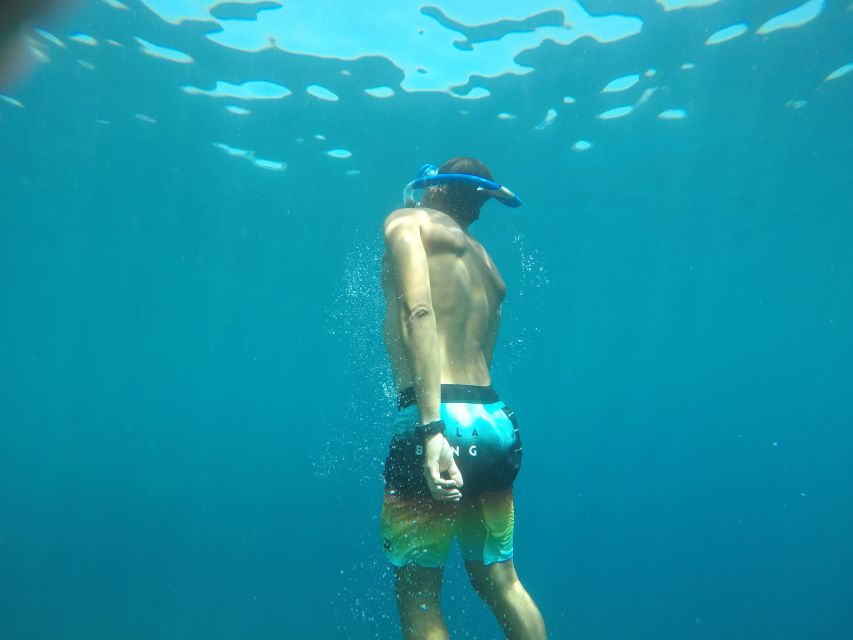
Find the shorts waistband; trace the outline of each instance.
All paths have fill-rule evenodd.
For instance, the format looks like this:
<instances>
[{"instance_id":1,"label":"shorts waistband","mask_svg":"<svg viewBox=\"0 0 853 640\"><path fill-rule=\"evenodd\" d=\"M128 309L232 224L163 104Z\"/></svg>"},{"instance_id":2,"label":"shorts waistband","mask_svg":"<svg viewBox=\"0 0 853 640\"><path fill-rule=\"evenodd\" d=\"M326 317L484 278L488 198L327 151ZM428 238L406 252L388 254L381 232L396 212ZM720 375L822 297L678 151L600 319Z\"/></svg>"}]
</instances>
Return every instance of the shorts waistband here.
<instances>
[{"instance_id":1,"label":"shorts waistband","mask_svg":"<svg viewBox=\"0 0 853 640\"><path fill-rule=\"evenodd\" d=\"M441 384L441 403L450 403L491 404L499 401L499 396L492 386L480 386L456 384ZM414 387L407 387L398 392L398 411L416 404L416 400Z\"/></svg>"}]
</instances>

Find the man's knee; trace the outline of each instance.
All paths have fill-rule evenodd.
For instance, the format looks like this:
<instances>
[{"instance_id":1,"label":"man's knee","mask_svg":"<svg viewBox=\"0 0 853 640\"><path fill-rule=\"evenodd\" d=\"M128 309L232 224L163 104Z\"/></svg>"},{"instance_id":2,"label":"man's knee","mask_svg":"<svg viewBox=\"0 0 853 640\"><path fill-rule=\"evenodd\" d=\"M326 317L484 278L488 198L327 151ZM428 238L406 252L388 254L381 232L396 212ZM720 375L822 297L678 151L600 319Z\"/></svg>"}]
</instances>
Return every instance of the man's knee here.
<instances>
[{"instance_id":1,"label":"man's knee","mask_svg":"<svg viewBox=\"0 0 853 640\"><path fill-rule=\"evenodd\" d=\"M432 623L431 624L409 625L403 624L402 628L403 634L403 640L448 640L449 636L448 632L443 623L440 624Z\"/></svg>"},{"instance_id":2,"label":"man's knee","mask_svg":"<svg viewBox=\"0 0 853 640\"><path fill-rule=\"evenodd\" d=\"M429 591L423 592L413 591L411 592L398 593L398 606L404 640L447 640L448 635L441 612L439 595Z\"/></svg>"},{"instance_id":3,"label":"man's knee","mask_svg":"<svg viewBox=\"0 0 853 640\"><path fill-rule=\"evenodd\" d=\"M436 615L440 615L440 598L432 594L424 593L411 593L397 596L398 607L400 614L408 620L417 620L427 618Z\"/></svg>"},{"instance_id":4,"label":"man's knee","mask_svg":"<svg viewBox=\"0 0 853 640\"><path fill-rule=\"evenodd\" d=\"M507 597L520 584L517 576L512 566L497 564L487 566L471 563L468 567L468 572L471 583L476 593L488 603L498 602Z\"/></svg>"}]
</instances>

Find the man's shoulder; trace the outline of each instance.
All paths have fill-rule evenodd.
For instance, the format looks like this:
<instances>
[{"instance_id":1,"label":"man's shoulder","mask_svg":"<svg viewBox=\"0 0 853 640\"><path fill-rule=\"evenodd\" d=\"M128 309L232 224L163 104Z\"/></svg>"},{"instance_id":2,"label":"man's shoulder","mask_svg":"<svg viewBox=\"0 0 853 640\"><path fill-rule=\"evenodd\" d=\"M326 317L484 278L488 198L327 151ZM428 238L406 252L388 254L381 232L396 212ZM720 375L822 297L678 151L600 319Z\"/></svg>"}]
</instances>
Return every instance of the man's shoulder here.
<instances>
[{"instance_id":1,"label":"man's shoulder","mask_svg":"<svg viewBox=\"0 0 853 640\"><path fill-rule=\"evenodd\" d=\"M384 225L386 231L390 223L398 223L415 222L420 220L423 209L405 207L407 208L400 208L393 211L385 218Z\"/></svg>"},{"instance_id":2,"label":"man's shoulder","mask_svg":"<svg viewBox=\"0 0 853 640\"><path fill-rule=\"evenodd\" d=\"M384 227L384 236L386 247L392 249L399 244L404 246L415 241L420 242L428 254L448 251L460 256L466 251L467 245L465 234L456 222L448 215L438 210L426 208L403 208L392 212L386 219Z\"/></svg>"},{"instance_id":3,"label":"man's shoulder","mask_svg":"<svg viewBox=\"0 0 853 640\"><path fill-rule=\"evenodd\" d=\"M392 250L397 246L401 244L405 245L420 237L420 232L423 221L423 211L415 208L400 208L390 213L384 221L383 230L384 241L387 249Z\"/></svg>"},{"instance_id":4,"label":"man's shoulder","mask_svg":"<svg viewBox=\"0 0 853 640\"><path fill-rule=\"evenodd\" d=\"M384 225L384 232L386 237L398 230L418 228L428 233L429 228L435 226L439 225L443 227L452 226L456 226L450 217L440 211L424 208L413 208L401 208L393 211L385 218Z\"/></svg>"},{"instance_id":5,"label":"man's shoulder","mask_svg":"<svg viewBox=\"0 0 853 640\"><path fill-rule=\"evenodd\" d=\"M402 235L409 235L417 230L421 223L420 210L411 208L402 208L394 211L389 214L384 221L383 232L386 244L391 244Z\"/></svg>"},{"instance_id":6,"label":"man's shoulder","mask_svg":"<svg viewBox=\"0 0 853 640\"><path fill-rule=\"evenodd\" d=\"M386 217L385 222L386 226L390 221L407 221L416 222L420 224L428 224L448 218L447 214L433 209L418 207L403 207L393 211Z\"/></svg>"}]
</instances>

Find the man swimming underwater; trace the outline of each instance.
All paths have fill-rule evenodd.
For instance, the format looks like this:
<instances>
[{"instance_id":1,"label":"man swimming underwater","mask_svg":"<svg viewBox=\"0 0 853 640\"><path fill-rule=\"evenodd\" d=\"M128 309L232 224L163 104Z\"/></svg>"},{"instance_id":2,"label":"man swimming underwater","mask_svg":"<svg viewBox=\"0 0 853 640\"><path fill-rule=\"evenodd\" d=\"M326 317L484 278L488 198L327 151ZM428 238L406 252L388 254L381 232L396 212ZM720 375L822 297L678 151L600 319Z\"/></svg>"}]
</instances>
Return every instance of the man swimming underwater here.
<instances>
[{"instance_id":1,"label":"man swimming underwater","mask_svg":"<svg viewBox=\"0 0 853 640\"><path fill-rule=\"evenodd\" d=\"M407 207L392 212L385 221L382 283L386 301L385 340L398 391L398 413L385 470L385 491L380 521L384 552L395 568L395 587L404 639L446 639L449 635L439 606L444 566L453 537L457 537L473 587L491 609L509 640L545 640L545 624L537 607L517 577L513 561L514 508L512 486L521 464L521 442L516 417L492 389L489 368L498 330L505 285L484 247L469 234L469 226L478 219L481 207L491 196L510 206L520 206L520 199L493 179L487 167L477 159L461 157L449 160L438 170L427 164L406 189ZM421 203L415 202L414 191L425 189Z\"/></svg>"}]
</instances>

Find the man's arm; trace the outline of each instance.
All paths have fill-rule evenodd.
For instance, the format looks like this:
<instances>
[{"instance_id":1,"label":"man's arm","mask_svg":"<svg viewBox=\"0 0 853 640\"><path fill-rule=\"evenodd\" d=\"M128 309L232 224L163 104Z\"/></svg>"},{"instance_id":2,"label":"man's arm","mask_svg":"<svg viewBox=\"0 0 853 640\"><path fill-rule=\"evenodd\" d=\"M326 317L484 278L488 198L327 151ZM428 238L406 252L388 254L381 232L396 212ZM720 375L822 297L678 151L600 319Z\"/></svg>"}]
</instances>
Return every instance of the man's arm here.
<instances>
[{"instance_id":1,"label":"man's arm","mask_svg":"<svg viewBox=\"0 0 853 640\"><path fill-rule=\"evenodd\" d=\"M420 234L420 225L416 215L411 212L391 215L386 223L384 236L387 252L391 261L400 318L401 338L413 380L416 401L423 424L438 420L440 416L440 364L436 321L432 304L427 256Z\"/></svg>"},{"instance_id":2,"label":"man's arm","mask_svg":"<svg viewBox=\"0 0 853 640\"><path fill-rule=\"evenodd\" d=\"M387 251L391 262L400 318L401 337L412 377L421 423L425 424L440 420L441 367L436 320L432 304L428 260L421 236L419 220L416 213L402 211L394 213L386 220L384 237ZM461 499L462 476L455 462L451 448L444 435L439 433L429 436L424 443L424 473L430 493L437 500L455 502Z\"/></svg>"}]
</instances>

